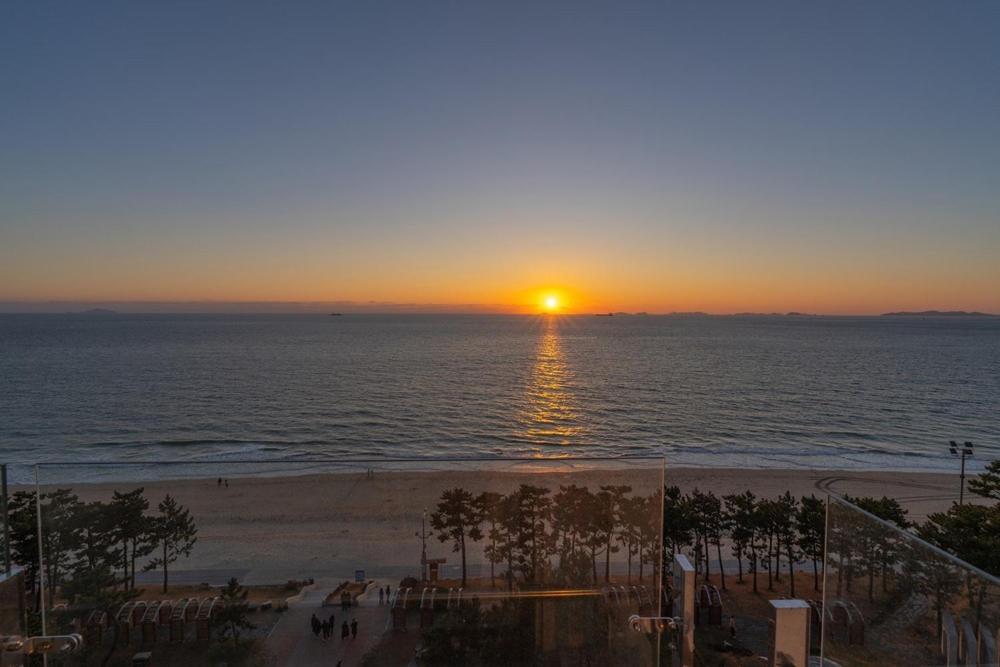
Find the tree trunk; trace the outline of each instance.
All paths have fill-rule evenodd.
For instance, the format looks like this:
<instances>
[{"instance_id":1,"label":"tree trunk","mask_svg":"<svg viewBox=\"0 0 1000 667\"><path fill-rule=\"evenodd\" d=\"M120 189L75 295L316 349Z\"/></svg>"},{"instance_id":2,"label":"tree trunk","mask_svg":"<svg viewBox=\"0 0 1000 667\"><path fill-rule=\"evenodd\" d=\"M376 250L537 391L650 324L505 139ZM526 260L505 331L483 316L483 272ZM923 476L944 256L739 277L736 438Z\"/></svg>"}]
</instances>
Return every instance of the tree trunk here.
<instances>
[{"instance_id":1,"label":"tree trunk","mask_svg":"<svg viewBox=\"0 0 1000 667\"><path fill-rule=\"evenodd\" d=\"M605 548L605 571L604 575L606 584L610 581L610 555L612 546L611 531L609 533L608 539Z\"/></svg>"},{"instance_id":2,"label":"tree trunk","mask_svg":"<svg viewBox=\"0 0 1000 667\"><path fill-rule=\"evenodd\" d=\"M790 597L794 599L796 594L795 591L795 578L793 558L791 543L790 539L786 545L789 570L790 590Z\"/></svg>"},{"instance_id":3,"label":"tree trunk","mask_svg":"<svg viewBox=\"0 0 1000 667\"><path fill-rule=\"evenodd\" d=\"M780 564L781 548L781 543L780 534L776 533L774 539L774 543L773 547L774 551L774 560L775 564L774 569L774 578L775 582L780 582L780 572L781 568Z\"/></svg>"},{"instance_id":4,"label":"tree trunk","mask_svg":"<svg viewBox=\"0 0 1000 667\"><path fill-rule=\"evenodd\" d=\"M704 544L705 562L705 581L708 582L710 581L710 555L709 542L707 532L703 540Z\"/></svg>"},{"instance_id":5,"label":"tree trunk","mask_svg":"<svg viewBox=\"0 0 1000 667\"><path fill-rule=\"evenodd\" d=\"M490 562L491 588L495 588L495 557L496 553L495 540L491 540L491 553Z\"/></svg>"},{"instance_id":6,"label":"tree trunk","mask_svg":"<svg viewBox=\"0 0 1000 667\"><path fill-rule=\"evenodd\" d=\"M627 583L631 586L631 578L632 566L633 552L630 543L626 547L628 556L627 567Z\"/></svg>"},{"instance_id":7,"label":"tree trunk","mask_svg":"<svg viewBox=\"0 0 1000 667\"><path fill-rule=\"evenodd\" d=\"M129 590L129 568L128 541L124 539L122 543L123 548L122 557L123 577L122 584L124 590Z\"/></svg>"},{"instance_id":8,"label":"tree trunk","mask_svg":"<svg viewBox=\"0 0 1000 667\"><path fill-rule=\"evenodd\" d=\"M743 576L742 551L743 550L739 549L737 554L738 568L738 581L740 584L744 583Z\"/></svg>"},{"instance_id":9,"label":"tree trunk","mask_svg":"<svg viewBox=\"0 0 1000 667\"><path fill-rule=\"evenodd\" d=\"M766 555L767 561L768 587L768 591L773 591L773 575L772 558L773 536L769 533L767 543L767 551Z\"/></svg>"},{"instance_id":10,"label":"tree trunk","mask_svg":"<svg viewBox=\"0 0 1000 667\"><path fill-rule=\"evenodd\" d=\"M820 590L818 570L818 563L816 559L812 559L814 572L814 591L819 592Z\"/></svg>"},{"instance_id":11,"label":"tree trunk","mask_svg":"<svg viewBox=\"0 0 1000 667\"><path fill-rule=\"evenodd\" d=\"M464 539L464 535L463 535L460 542L461 550L461 555L462 563L461 561L462 571L462 588L466 587L467 583L466 568L466 548Z\"/></svg>"},{"instance_id":12,"label":"tree trunk","mask_svg":"<svg viewBox=\"0 0 1000 667\"><path fill-rule=\"evenodd\" d=\"M132 541L131 562L130 585L130 589L135 589L135 581L136 573L135 569L137 540L133 539Z\"/></svg>"},{"instance_id":13,"label":"tree trunk","mask_svg":"<svg viewBox=\"0 0 1000 667\"><path fill-rule=\"evenodd\" d=\"M845 579L847 579L847 592L850 593L851 591L851 586L854 582L854 558L848 556L847 561L847 566L845 569L847 570Z\"/></svg>"},{"instance_id":14,"label":"tree trunk","mask_svg":"<svg viewBox=\"0 0 1000 667\"><path fill-rule=\"evenodd\" d=\"M534 509L533 508L531 515L531 575L530 579L532 583L534 583L537 570L537 542L536 533L537 527Z\"/></svg>"},{"instance_id":15,"label":"tree trunk","mask_svg":"<svg viewBox=\"0 0 1000 667\"><path fill-rule=\"evenodd\" d=\"M837 596L840 597L843 592L843 581L844 565L844 561L842 557L838 557L837 578Z\"/></svg>"},{"instance_id":16,"label":"tree trunk","mask_svg":"<svg viewBox=\"0 0 1000 667\"><path fill-rule=\"evenodd\" d=\"M167 549L167 544L164 540L163 551L163 593L168 593L168 572ZM133 575L134 577L134 570Z\"/></svg>"},{"instance_id":17,"label":"tree trunk","mask_svg":"<svg viewBox=\"0 0 1000 667\"><path fill-rule=\"evenodd\" d=\"M513 587L513 575L512 554L508 550L507 563L507 571L508 591L511 592Z\"/></svg>"},{"instance_id":18,"label":"tree trunk","mask_svg":"<svg viewBox=\"0 0 1000 667\"><path fill-rule=\"evenodd\" d=\"M715 543L716 545L717 555L719 567L721 587L724 592L726 589L726 583L725 574L722 557L721 550L721 538Z\"/></svg>"}]
</instances>

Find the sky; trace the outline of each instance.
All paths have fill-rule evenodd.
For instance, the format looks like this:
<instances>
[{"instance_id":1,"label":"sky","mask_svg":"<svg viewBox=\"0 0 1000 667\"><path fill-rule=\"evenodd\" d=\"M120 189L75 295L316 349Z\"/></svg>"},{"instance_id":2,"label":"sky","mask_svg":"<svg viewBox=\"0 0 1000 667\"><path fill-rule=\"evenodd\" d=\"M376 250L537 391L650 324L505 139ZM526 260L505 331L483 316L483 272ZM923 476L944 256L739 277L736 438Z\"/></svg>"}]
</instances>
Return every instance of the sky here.
<instances>
[{"instance_id":1,"label":"sky","mask_svg":"<svg viewBox=\"0 0 1000 667\"><path fill-rule=\"evenodd\" d=\"M597 310L870 313L892 310L958 309L1000 312L1000 2L566 2L301 2L5 3L0 11L0 309L9 311L80 304L215 303L335 302L450 310L530 311L552 292L566 312Z\"/></svg>"}]
</instances>

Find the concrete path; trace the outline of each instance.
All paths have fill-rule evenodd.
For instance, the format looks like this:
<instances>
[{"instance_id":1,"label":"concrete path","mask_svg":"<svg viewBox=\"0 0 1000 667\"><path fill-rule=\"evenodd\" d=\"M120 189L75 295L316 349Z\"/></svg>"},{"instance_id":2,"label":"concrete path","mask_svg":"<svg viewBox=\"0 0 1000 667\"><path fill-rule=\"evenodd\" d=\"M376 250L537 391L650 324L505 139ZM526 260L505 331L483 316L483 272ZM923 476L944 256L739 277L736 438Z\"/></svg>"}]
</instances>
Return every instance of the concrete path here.
<instances>
[{"instance_id":1,"label":"concrete path","mask_svg":"<svg viewBox=\"0 0 1000 667\"><path fill-rule=\"evenodd\" d=\"M378 588L395 582L378 580L358 599L358 603L345 614L339 606L321 607L323 600L343 579L317 580L312 588L303 592L299 600L291 602L287 611L273 628L266 642L268 648L277 658L276 664L280 667L306 665L336 666L339 659L342 667L357 667L365 653L378 642L386 627L388 618L388 607L378 605ZM320 620L328 619L332 613L335 619L334 636L327 640L312 635L310 620L314 612ZM345 620L350 624L355 618L358 622L359 629L357 638L341 639L341 625Z\"/></svg>"}]
</instances>

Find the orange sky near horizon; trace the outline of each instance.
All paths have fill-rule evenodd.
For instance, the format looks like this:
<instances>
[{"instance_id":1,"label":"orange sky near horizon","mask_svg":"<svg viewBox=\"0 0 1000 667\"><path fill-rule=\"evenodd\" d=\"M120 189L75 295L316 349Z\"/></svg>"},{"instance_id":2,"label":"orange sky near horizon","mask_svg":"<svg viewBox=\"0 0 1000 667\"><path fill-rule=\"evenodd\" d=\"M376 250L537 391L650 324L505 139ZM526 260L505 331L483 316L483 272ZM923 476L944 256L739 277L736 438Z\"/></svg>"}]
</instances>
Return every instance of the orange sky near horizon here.
<instances>
[{"instance_id":1,"label":"orange sky near horizon","mask_svg":"<svg viewBox=\"0 0 1000 667\"><path fill-rule=\"evenodd\" d=\"M895 266L827 272L789 265L759 271L746 264L712 266L699 273L690 266L665 264L653 267L596 265L590 270L563 262L519 275L471 267L455 270L410 267L410 271L342 271L316 265L255 262L255 268L160 265L138 261L81 271L77 277L53 268L32 277L0 270L0 302L16 303L53 301L87 303L158 302L248 302L413 304L415 310L530 313L540 311L546 295L558 296L558 312L569 314L612 311L680 312L697 311L713 313L797 311L824 314L874 314L897 310L961 310L1000 311L1000 295L990 271L970 272L968 264L956 267L946 263L910 270Z\"/></svg>"},{"instance_id":2,"label":"orange sky near horizon","mask_svg":"<svg viewBox=\"0 0 1000 667\"><path fill-rule=\"evenodd\" d=\"M389 234L368 230L362 225L339 225L316 214L301 214L306 231L291 235L281 228L230 221L199 227L164 222L140 231L124 223L83 224L55 238L29 228L11 229L0 246L0 305L51 301L85 303L140 302L341 302L431 305L445 310L538 312L542 292L554 290L562 294L561 313L644 311L652 313L698 311L713 313L797 311L824 314L872 314L900 310L975 310L1000 313L1000 265L993 250L1000 246L1000 227L981 227L973 233L951 233L943 226L934 235L886 227L857 228L849 236L837 225L799 230L786 224L780 234L759 223L748 229L726 228L726 222L665 214L663 224L647 232L608 216L528 216L502 221L491 217L449 222L443 229L414 223Z\"/></svg>"}]
</instances>

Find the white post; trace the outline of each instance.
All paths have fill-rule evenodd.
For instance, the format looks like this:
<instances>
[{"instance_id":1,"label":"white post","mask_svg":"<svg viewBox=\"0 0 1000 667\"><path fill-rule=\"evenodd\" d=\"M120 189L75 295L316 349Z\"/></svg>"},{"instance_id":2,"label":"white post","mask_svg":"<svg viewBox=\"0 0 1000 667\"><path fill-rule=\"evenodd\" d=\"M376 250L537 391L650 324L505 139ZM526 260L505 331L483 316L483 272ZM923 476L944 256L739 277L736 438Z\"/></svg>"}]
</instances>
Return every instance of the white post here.
<instances>
[{"instance_id":1,"label":"white post","mask_svg":"<svg viewBox=\"0 0 1000 667\"><path fill-rule=\"evenodd\" d=\"M770 647L769 664L774 667L785 666L808 667L809 649L810 617L811 609L806 601L794 599L782 599L780 600L770 600L773 629L773 643Z\"/></svg>"},{"instance_id":2,"label":"white post","mask_svg":"<svg viewBox=\"0 0 1000 667\"><path fill-rule=\"evenodd\" d=\"M681 667L693 667L695 650L694 631L695 580L696 576L695 569L686 556L677 553L674 557L673 570L673 596L675 601L674 614L682 619L682 624L678 646Z\"/></svg>"}]
</instances>

